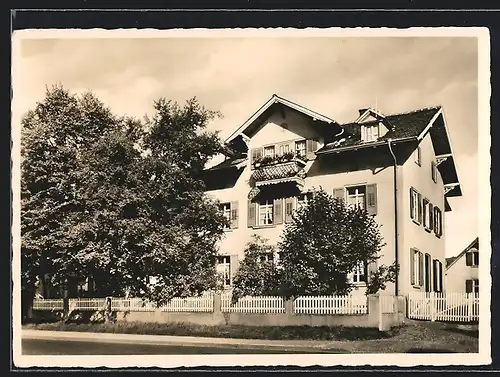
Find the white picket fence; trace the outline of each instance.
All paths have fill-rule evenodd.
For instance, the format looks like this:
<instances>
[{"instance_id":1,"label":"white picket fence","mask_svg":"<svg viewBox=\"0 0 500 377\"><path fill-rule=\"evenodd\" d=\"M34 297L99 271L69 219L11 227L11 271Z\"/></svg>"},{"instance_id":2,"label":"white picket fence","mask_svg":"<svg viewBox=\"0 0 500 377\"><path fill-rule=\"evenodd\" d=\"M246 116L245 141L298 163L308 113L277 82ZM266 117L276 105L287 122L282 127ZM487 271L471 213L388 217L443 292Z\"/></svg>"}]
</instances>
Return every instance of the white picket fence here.
<instances>
[{"instance_id":1,"label":"white picket fence","mask_svg":"<svg viewBox=\"0 0 500 377\"><path fill-rule=\"evenodd\" d=\"M415 319L437 321L470 322L479 320L479 295L471 293L451 293L421 292L411 292L408 297L408 318Z\"/></svg>"},{"instance_id":2,"label":"white picket fence","mask_svg":"<svg viewBox=\"0 0 500 377\"><path fill-rule=\"evenodd\" d=\"M63 299L34 299L33 302L33 310L63 310L64 308Z\"/></svg>"},{"instance_id":3,"label":"white picket fence","mask_svg":"<svg viewBox=\"0 0 500 377\"><path fill-rule=\"evenodd\" d=\"M313 314L348 315L365 314L368 312L367 297L363 295L354 295L352 296L299 296L294 302L294 313L305 314Z\"/></svg>"},{"instance_id":4,"label":"white picket fence","mask_svg":"<svg viewBox=\"0 0 500 377\"><path fill-rule=\"evenodd\" d=\"M213 294L206 294L201 296L181 298L173 298L167 303L157 308L155 304L139 298L112 298L111 303L111 309L115 311L128 311L132 312L147 311L155 311L157 310L165 312L213 312Z\"/></svg>"},{"instance_id":5,"label":"white picket fence","mask_svg":"<svg viewBox=\"0 0 500 377\"><path fill-rule=\"evenodd\" d=\"M161 311L168 312L213 312L214 308L214 299L213 294L207 294L195 297L179 298L174 298L167 303L161 307Z\"/></svg>"},{"instance_id":6,"label":"white picket fence","mask_svg":"<svg viewBox=\"0 0 500 377\"><path fill-rule=\"evenodd\" d=\"M75 299L69 299L69 310L71 311L75 310L88 311L92 311L105 309L106 303L106 298L77 298Z\"/></svg>"},{"instance_id":7,"label":"white picket fence","mask_svg":"<svg viewBox=\"0 0 500 377\"><path fill-rule=\"evenodd\" d=\"M224 312L256 313L285 313L285 302L282 297L274 296L250 296L239 298L235 304L231 302L232 298L231 294L223 294L221 297L221 311Z\"/></svg>"},{"instance_id":8,"label":"white picket fence","mask_svg":"<svg viewBox=\"0 0 500 377\"><path fill-rule=\"evenodd\" d=\"M126 311L133 312L147 312L154 311L158 308L152 303L147 301L140 298L112 298L111 303L111 311L128 312Z\"/></svg>"}]
</instances>

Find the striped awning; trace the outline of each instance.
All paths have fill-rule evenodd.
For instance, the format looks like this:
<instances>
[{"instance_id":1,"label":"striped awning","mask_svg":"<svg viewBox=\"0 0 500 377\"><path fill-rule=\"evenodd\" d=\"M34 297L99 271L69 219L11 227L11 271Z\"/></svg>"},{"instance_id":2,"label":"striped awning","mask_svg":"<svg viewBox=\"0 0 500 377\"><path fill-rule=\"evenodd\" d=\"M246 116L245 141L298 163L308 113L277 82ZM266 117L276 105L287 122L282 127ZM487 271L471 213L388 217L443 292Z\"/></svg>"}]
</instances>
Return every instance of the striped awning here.
<instances>
[{"instance_id":1,"label":"striped awning","mask_svg":"<svg viewBox=\"0 0 500 377\"><path fill-rule=\"evenodd\" d=\"M302 178L295 176L296 177L280 178L276 179L257 182L256 181L256 186L259 187L277 184L283 183L294 182L301 188L304 186L304 181Z\"/></svg>"}]
</instances>

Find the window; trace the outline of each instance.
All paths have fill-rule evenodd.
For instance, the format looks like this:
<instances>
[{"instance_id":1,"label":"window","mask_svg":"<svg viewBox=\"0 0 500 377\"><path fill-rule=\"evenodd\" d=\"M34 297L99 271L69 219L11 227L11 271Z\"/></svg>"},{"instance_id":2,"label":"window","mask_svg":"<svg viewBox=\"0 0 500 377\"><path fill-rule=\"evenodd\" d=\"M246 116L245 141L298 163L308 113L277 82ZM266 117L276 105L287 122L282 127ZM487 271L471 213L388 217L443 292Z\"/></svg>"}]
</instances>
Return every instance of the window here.
<instances>
[{"instance_id":1,"label":"window","mask_svg":"<svg viewBox=\"0 0 500 377\"><path fill-rule=\"evenodd\" d=\"M366 184L368 185L350 186L333 189L333 196L338 199L346 200L346 205L353 207L358 207L367 211L369 215L377 215L377 184Z\"/></svg>"},{"instance_id":2,"label":"window","mask_svg":"<svg viewBox=\"0 0 500 377\"><path fill-rule=\"evenodd\" d=\"M259 225L272 225L273 223L274 213L273 212L274 206L273 201L274 200L264 199L260 201L259 206Z\"/></svg>"},{"instance_id":3,"label":"window","mask_svg":"<svg viewBox=\"0 0 500 377\"><path fill-rule=\"evenodd\" d=\"M424 263L424 267L425 271L424 276L424 284L425 292L430 292L431 290L431 257L429 254L425 254Z\"/></svg>"},{"instance_id":4,"label":"window","mask_svg":"<svg viewBox=\"0 0 500 377\"><path fill-rule=\"evenodd\" d=\"M469 279L471 280L466 280L466 293L470 293L477 294L479 293L479 279Z\"/></svg>"},{"instance_id":5,"label":"window","mask_svg":"<svg viewBox=\"0 0 500 377\"><path fill-rule=\"evenodd\" d=\"M351 274L350 279L352 283L361 283L366 282L366 273L365 264L361 262L358 265Z\"/></svg>"},{"instance_id":6,"label":"window","mask_svg":"<svg viewBox=\"0 0 500 377\"><path fill-rule=\"evenodd\" d=\"M436 163L437 162L433 161L431 163L431 175L432 179L436 184L437 180L437 172Z\"/></svg>"},{"instance_id":7,"label":"window","mask_svg":"<svg viewBox=\"0 0 500 377\"><path fill-rule=\"evenodd\" d=\"M479 265L479 254L478 250L473 250L466 253L466 265L469 266L474 267L478 267Z\"/></svg>"},{"instance_id":8,"label":"window","mask_svg":"<svg viewBox=\"0 0 500 377\"><path fill-rule=\"evenodd\" d=\"M366 207L365 198L366 190L366 186L358 186L354 187L348 187L346 188L347 194L347 205L351 207L357 207L363 209L367 208Z\"/></svg>"},{"instance_id":9,"label":"window","mask_svg":"<svg viewBox=\"0 0 500 377\"><path fill-rule=\"evenodd\" d=\"M231 217L231 207L230 203L222 203L219 207L223 214L224 218L226 218L227 222L224 227L226 229L230 229Z\"/></svg>"},{"instance_id":10,"label":"window","mask_svg":"<svg viewBox=\"0 0 500 377\"><path fill-rule=\"evenodd\" d=\"M306 141L304 140L300 140L302 141L296 141L295 144L295 151L298 156L305 157L306 155Z\"/></svg>"},{"instance_id":11,"label":"window","mask_svg":"<svg viewBox=\"0 0 500 377\"><path fill-rule=\"evenodd\" d=\"M238 227L238 202L234 201L236 202L232 202L220 203L219 208L226 219L228 223L228 224L225 225L225 229L234 229Z\"/></svg>"},{"instance_id":12,"label":"window","mask_svg":"<svg viewBox=\"0 0 500 377\"><path fill-rule=\"evenodd\" d=\"M411 272L410 270L411 284L415 286L422 286L424 282L424 265L423 254L419 251L415 249L411 249L410 254Z\"/></svg>"},{"instance_id":13,"label":"window","mask_svg":"<svg viewBox=\"0 0 500 377\"><path fill-rule=\"evenodd\" d=\"M264 157L269 157L274 158L275 154L275 145L271 146L264 147Z\"/></svg>"},{"instance_id":14,"label":"window","mask_svg":"<svg viewBox=\"0 0 500 377\"><path fill-rule=\"evenodd\" d=\"M442 284L443 280L443 276L442 275L443 271L442 264L439 260L435 259L434 261L433 259L433 290L436 292L442 292L443 288Z\"/></svg>"},{"instance_id":15,"label":"window","mask_svg":"<svg viewBox=\"0 0 500 377\"><path fill-rule=\"evenodd\" d=\"M438 238L442 236L443 233L442 228L442 213L440 209L438 207L434 206L433 210L434 214L433 221L433 225L435 234Z\"/></svg>"},{"instance_id":16,"label":"window","mask_svg":"<svg viewBox=\"0 0 500 377\"><path fill-rule=\"evenodd\" d=\"M306 192L308 193L301 193L297 198L297 207L300 208L306 205L307 205L308 200L310 200L311 199L313 194L310 192Z\"/></svg>"},{"instance_id":17,"label":"window","mask_svg":"<svg viewBox=\"0 0 500 377\"><path fill-rule=\"evenodd\" d=\"M421 149L419 145L414 152L414 160L417 165L421 166Z\"/></svg>"},{"instance_id":18,"label":"window","mask_svg":"<svg viewBox=\"0 0 500 377\"><path fill-rule=\"evenodd\" d=\"M288 144L282 144L284 145L280 145L279 149L279 153L282 157L285 154L290 152L290 145Z\"/></svg>"},{"instance_id":19,"label":"window","mask_svg":"<svg viewBox=\"0 0 500 377\"><path fill-rule=\"evenodd\" d=\"M271 252L267 252L269 253L263 253L263 254L259 256L259 262L263 263L264 262L273 262L274 260L274 254Z\"/></svg>"},{"instance_id":20,"label":"window","mask_svg":"<svg viewBox=\"0 0 500 377\"><path fill-rule=\"evenodd\" d=\"M423 199L423 224L425 229L430 232L433 228L433 222L434 218L433 213L433 206L427 199Z\"/></svg>"},{"instance_id":21,"label":"window","mask_svg":"<svg viewBox=\"0 0 500 377\"><path fill-rule=\"evenodd\" d=\"M216 267L217 273L221 276L224 286L227 287L231 285L231 257L229 256L218 256L217 259L217 265Z\"/></svg>"},{"instance_id":22,"label":"window","mask_svg":"<svg viewBox=\"0 0 500 377\"><path fill-rule=\"evenodd\" d=\"M410 188L410 214L411 218L415 223L420 224L421 224L422 220L422 200L421 194L417 192L414 188Z\"/></svg>"},{"instance_id":23,"label":"window","mask_svg":"<svg viewBox=\"0 0 500 377\"><path fill-rule=\"evenodd\" d=\"M366 142L375 141L379 138L379 125L377 124L375 125L367 126L363 126L362 129L362 140Z\"/></svg>"}]
</instances>

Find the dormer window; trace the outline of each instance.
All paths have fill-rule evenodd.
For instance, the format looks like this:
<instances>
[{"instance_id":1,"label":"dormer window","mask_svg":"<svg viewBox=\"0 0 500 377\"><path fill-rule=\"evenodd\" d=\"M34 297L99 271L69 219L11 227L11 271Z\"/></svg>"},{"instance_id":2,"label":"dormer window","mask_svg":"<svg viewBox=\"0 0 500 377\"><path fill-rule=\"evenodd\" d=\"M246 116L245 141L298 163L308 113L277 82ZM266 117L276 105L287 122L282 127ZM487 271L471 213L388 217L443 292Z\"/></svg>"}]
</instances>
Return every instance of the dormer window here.
<instances>
[{"instance_id":1,"label":"dormer window","mask_svg":"<svg viewBox=\"0 0 500 377\"><path fill-rule=\"evenodd\" d=\"M366 142L377 141L377 140L380 136L380 130L381 126L379 124L376 124L372 125L363 125L361 128L361 136L363 141Z\"/></svg>"}]
</instances>

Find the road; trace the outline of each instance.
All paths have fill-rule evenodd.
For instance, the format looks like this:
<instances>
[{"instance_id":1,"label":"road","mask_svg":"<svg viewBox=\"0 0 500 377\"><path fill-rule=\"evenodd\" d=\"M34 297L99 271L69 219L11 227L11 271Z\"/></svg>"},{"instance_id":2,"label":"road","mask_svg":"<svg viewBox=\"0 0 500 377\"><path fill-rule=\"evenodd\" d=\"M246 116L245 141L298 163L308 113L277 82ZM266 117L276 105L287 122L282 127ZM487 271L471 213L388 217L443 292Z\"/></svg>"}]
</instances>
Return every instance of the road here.
<instances>
[{"instance_id":1,"label":"road","mask_svg":"<svg viewBox=\"0 0 500 377\"><path fill-rule=\"evenodd\" d=\"M22 355L142 355L205 354L273 354L288 353L293 354L316 353L346 353L342 350L328 350L328 352L315 349L296 349L238 346L234 345L204 346L199 346L172 344L141 344L121 343L97 342L74 340L44 339L22 339Z\"/></svg>"}]
</instances>

